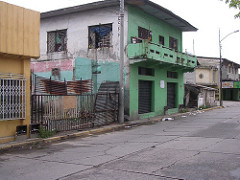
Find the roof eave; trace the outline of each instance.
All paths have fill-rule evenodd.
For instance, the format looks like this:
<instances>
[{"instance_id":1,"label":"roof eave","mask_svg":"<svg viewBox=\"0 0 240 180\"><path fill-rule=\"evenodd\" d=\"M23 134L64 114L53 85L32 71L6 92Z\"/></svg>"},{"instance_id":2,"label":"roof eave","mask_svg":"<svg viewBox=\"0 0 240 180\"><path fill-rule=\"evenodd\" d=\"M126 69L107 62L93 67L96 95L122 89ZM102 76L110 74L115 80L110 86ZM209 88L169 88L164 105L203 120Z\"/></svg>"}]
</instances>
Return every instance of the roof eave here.
<instances>
[{"instance_id":1,"label":"roof eave","mask_svg":"<svg viewBox=\"0 0 240 180\"><path fill-rule=\"evenodd\" d=\"M152 15L153 16L166 22L167 23L172 25L184 32L191 31L197 31L198 29L193 26L185 20L175 14L169 10L159 5L148 0L137 0L139 1L133 0L125 0L125 3L129 5L135 6L141 9L147 13ZM104 1L100 1L92 3L65 8L41 13L41 19L57 16L63 15L80 12L97 9L119 5L119 0L106 0ZM171 17L170 19L169 19L162 17L157 16L157 14L153 14L148 8L148 6L157 10L166 16ZM175 20L172 23L171 20Z\"/></svg>"}]
</instances>

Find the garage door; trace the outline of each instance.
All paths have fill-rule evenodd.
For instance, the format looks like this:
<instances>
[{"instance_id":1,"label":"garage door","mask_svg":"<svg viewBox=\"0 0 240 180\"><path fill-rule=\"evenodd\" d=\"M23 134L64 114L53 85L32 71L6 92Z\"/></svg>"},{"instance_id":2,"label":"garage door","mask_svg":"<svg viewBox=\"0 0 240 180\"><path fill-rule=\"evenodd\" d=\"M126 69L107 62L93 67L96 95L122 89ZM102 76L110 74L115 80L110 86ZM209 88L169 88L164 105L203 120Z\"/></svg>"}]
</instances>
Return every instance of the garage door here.
<instances>
[{"instance_id":1,"label":"garage door","mask_svg":"<svg viewBox=\"0 0 240 180\"><path fill-rule=\"evenodd\" d=\"M139 83L139 94L138 103L139 101L138 106L138 112L139 114L143 114L146 113L151 112L152 98L152 82L150 81L144 81L140 80Z\"/></svg>"},{"instance_id":2,"label":"garage door","mask_svg":"<svg viewBox=\"0 0 240 180\"><path fill-rule=\"evenodd\" d=\"M171 109L172 108L176 108L176 84L174 83L167 83L167 107Z\"/></svg>"}]
</instances>

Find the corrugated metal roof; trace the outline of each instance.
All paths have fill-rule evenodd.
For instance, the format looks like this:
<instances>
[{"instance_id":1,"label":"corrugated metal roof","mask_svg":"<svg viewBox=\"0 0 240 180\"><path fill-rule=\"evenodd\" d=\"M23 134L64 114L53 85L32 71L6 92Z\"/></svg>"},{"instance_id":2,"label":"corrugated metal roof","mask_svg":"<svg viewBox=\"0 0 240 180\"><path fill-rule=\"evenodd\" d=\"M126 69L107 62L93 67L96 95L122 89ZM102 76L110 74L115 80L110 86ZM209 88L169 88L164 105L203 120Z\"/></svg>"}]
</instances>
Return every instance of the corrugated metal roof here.
<instances>
[{"instance_id":1,"label":"corrugated metal roof","mask_svg":"<svg viewBox=\"0 0 240 180\"><path fill-rule=\"evenodd\" d=\"M174 26L183 31L197 31L197 29L185 20L175 14L167 9L163 7L148 0L125 0L126 5L130 5L135 6L139 8L145 12L161 20L165 21L165 22ZM63 15L80 12L97 9L114 6L119 6L119 0L107 0L103 1L100 1L92 3L76 6L57 10L41 13L41 19L57 16Z\"/></svg>"}]
</instances>

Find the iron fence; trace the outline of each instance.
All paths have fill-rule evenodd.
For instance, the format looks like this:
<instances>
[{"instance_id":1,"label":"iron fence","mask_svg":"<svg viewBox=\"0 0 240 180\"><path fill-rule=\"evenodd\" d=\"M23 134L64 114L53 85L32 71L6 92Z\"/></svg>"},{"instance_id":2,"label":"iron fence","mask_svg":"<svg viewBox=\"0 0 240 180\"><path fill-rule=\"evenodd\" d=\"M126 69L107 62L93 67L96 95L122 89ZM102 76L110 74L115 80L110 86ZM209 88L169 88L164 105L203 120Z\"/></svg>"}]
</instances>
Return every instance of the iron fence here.
<instances>
[{"instance_id":1,"label":"iron fence","mask_svg":"<svg viewBox=\"0 0 240 180\"><path fill-rule=\"evenodd\" d=\"M31 122L33 124L40 124L48 130L52 130L61 131L90 128L96 126L108 124L117 121L118 113L118 93L103 93L95 95L94 94L80 95L32 95Z\"/></svg>"}]
</instances>

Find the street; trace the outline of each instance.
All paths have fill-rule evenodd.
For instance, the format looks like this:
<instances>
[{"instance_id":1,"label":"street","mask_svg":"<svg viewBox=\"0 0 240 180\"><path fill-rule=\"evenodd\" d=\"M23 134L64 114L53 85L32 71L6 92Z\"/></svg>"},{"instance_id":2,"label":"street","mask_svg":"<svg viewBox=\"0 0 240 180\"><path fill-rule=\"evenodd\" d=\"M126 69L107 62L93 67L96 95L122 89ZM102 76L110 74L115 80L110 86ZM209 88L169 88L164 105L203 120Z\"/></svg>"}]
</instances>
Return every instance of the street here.
<instances>
[{"instance_id":1,"label":"street","mask_svg":"<svg viewBox=\"0 0 240 180\"><path fill-rule=\"evenodd\" d=\"M9 152L0 155L0 180L47 180L51 179L70 180L75 180L79 179L88 180L160 180L170 179L203 180L240 180L240 102L224 102L225 108L195 113L177 118L172 121L168 121L160 122L155 124L136 127L127 127L126 130L118 131L96 136L91 136L84 138L78 138L59 142L37 149L26 150L15 152Z\"/></svg>"}]
</instances>

